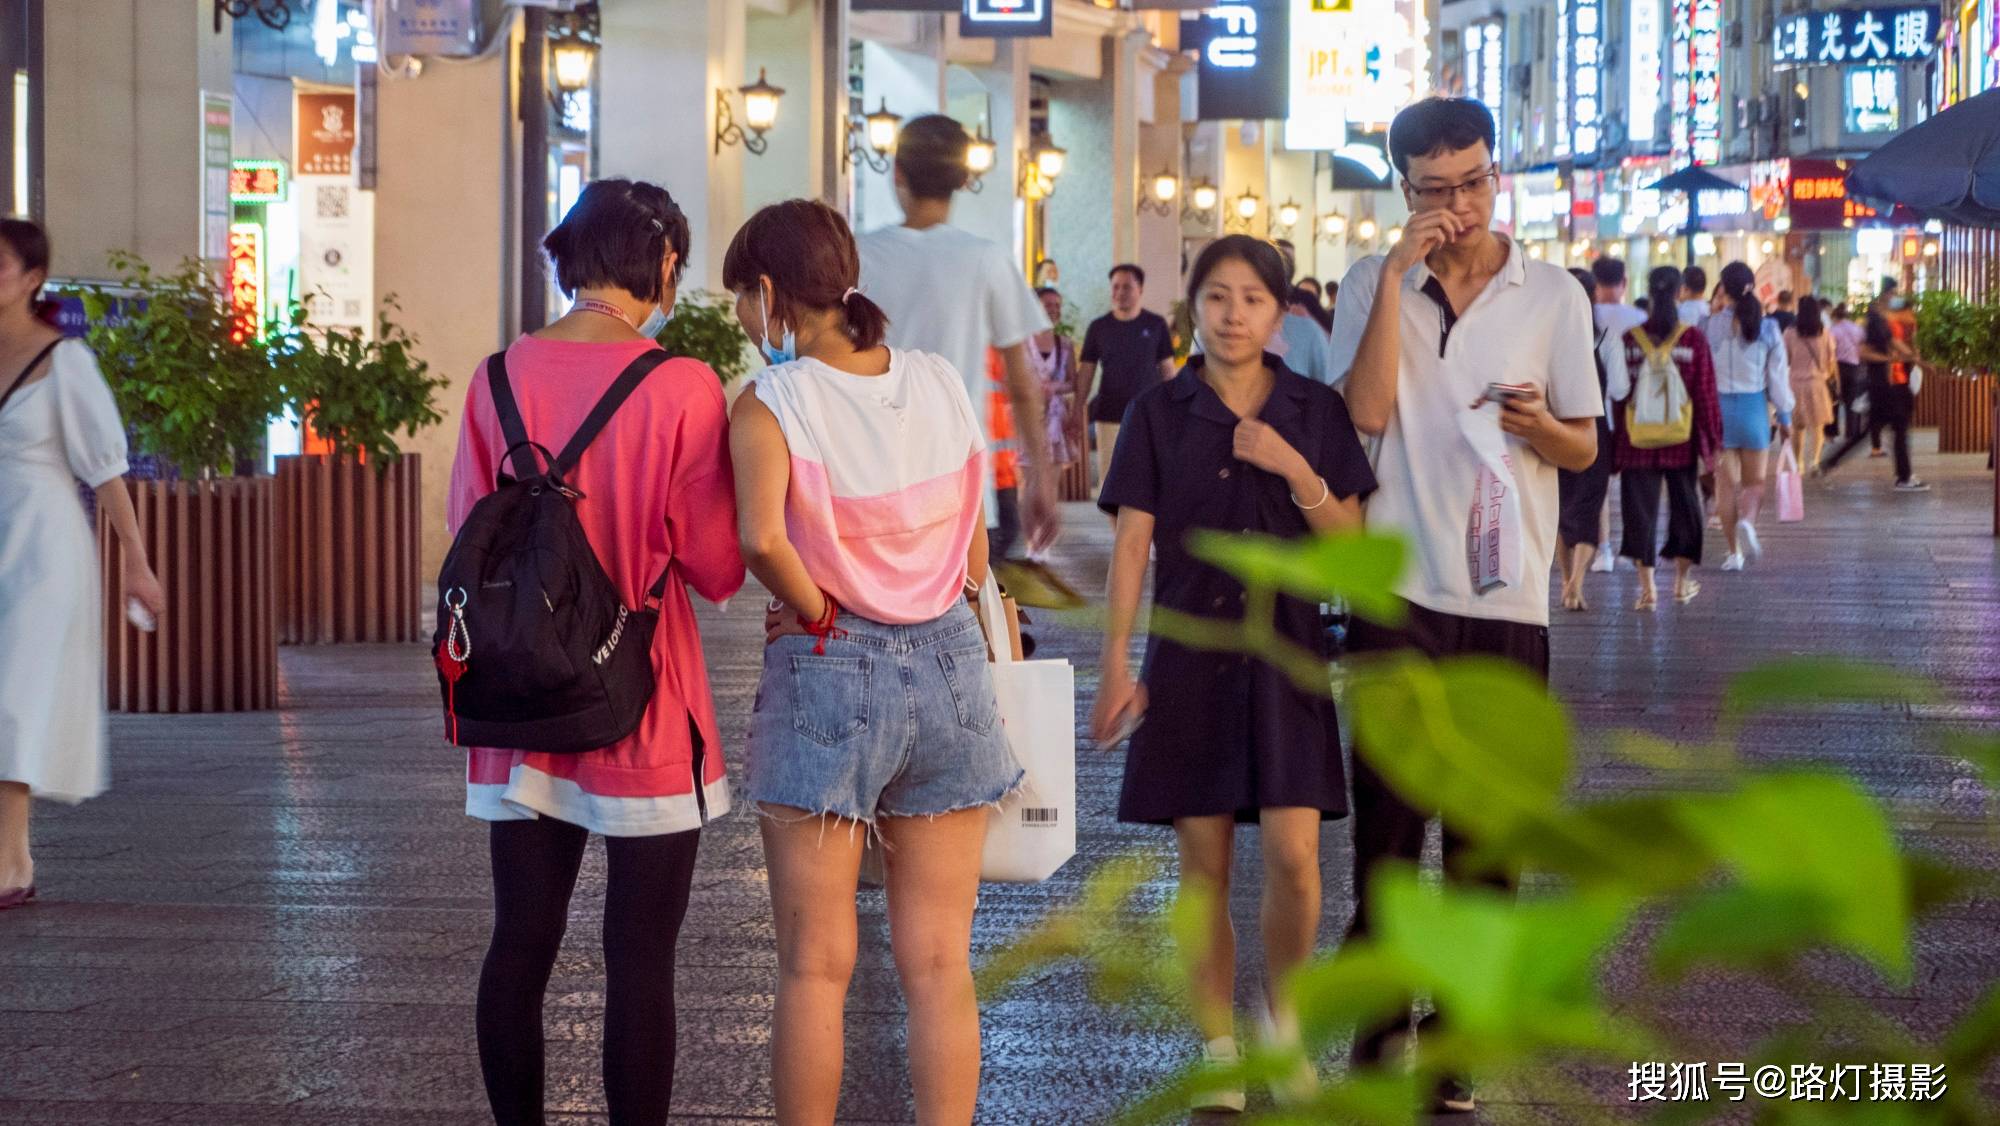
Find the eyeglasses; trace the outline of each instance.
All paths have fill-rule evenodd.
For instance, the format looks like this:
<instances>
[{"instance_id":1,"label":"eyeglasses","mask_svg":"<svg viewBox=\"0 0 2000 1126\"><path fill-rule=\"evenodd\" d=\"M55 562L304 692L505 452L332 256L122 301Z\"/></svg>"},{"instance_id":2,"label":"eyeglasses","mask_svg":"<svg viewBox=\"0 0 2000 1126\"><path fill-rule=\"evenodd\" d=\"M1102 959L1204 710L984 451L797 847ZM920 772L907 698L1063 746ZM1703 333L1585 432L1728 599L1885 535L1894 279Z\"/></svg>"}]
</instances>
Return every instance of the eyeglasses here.
<instances>
[{"instance_id":1,"label":"eyeglasses","mask_svg":"<svg viewBox=\"0 0 2000 1126\"><path fill-rule=\"evenodd\" d=\"M1490 167L1485 171L1473 178L1458 184L1438 187L1416 187L1405 180L1405 187L1418 202L1428 206L1449 206L1455 203L1461 193L1475 197L1490 191L1497 183L1497 168Z\"/></svg>"}]
</instances>

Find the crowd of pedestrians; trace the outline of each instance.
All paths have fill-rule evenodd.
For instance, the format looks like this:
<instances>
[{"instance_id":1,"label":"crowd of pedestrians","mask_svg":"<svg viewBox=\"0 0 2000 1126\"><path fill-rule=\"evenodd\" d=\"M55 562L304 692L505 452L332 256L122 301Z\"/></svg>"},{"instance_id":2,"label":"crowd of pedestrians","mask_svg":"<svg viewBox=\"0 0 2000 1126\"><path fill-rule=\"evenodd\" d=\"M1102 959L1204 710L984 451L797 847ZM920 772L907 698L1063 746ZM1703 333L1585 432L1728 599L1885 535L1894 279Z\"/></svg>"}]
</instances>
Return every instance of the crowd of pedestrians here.
<instances>
[{"instance_id":1,"label":"crowd of pedestrians","mask_svg":"<svg viewBox=\"0 0 2000 1126\"><path fill-rule=\"evenodd\" d=\"M1419 859L1431 813L1408 804L1357 754L1348 768L1334 705L1262 661L1151 636L1133 660L1149 572L1154 605L1198 618L1240 619L1245 588L1185 546L1200 529L1293 538L1367 526L1410 543L1401 627L1354 622L1349 652L1492 656L1548 679L1551 568L1567 610L1586 611L1585 575L1608 565L1612 479L1642 611L1654 610L1657 560L1673 561L1675 602L1696 598L1711 480L1729 572L1757 559L1763 494L1781 453L1820 472L1888 429L1901 490L1924 488L1909 472L1910 349L1901 296L1889 287L1860 320L1812 295L1765 310L1750 267L1652 270L1641 309L1614 258L1575 278L1493 229L1498 180L1493 117L1474 99L1429 98L1397 115L1387 141L1412 213L1400 241L1331 282L1298 277L1289 245L1230 235L1205 247L1184 279L1192 340L1143 305L1148 278L1137 264L1111 270L1111 308L1070 341L1059 291L1030 289L1005 248L951 225L971 138L949 117L920 117L902 129L893 172L903 222L859 236L825 204L800 199L763 208L734 235L721 269L740 326L767 363L730 405L713 373L656 345L692 248L688 220L664 188L621 179L591 183L544 245L571 311L482 362L469 387L451 480L448 523L469 537L507 489L560 494L617 602L617 628L590 661L603 666L629 624L649 655L650 695L622 737L579 753L508 745L468 749L465 811L488 825L495 922L477 990L477 1040L489 1101L501 1124L543 1120L543 1004L589 835L606 838L604 1085L613 1123L664 1123L674 1087L674 947L689 904L700 832L734 802L691 595L721 603L753 576L765 591L765 650L741 777L761 832L778 948L771 1083L780 1122L831 1123L840 1097L843 1011L860 941L854 900L866 850L879 846L919 1121L970 1122L978 1099L980 1029L969 952L989 810L1024 778L1001 724L987 636L969 602L1016 544L1038 553L1058 536L1057 471L1095 456L1098 506L1115 524L1091 735L1106 749L1128 742L1116 817L1173 829L1182 887L1208 892L1207 946L1193 978L1193 1024L1210 1060L1238 1059L1234 932L1226 905L1238 825L1260 828L1265 985L1252 1007L1263 1038L1297 1040L1280 982L1320 946L1320 823L1351 818L1357 937L1381 863ZM1 478L33 499L0 514L0 661L0 810L0 909L33 899L27 795L79 800L102 790L101 635L91 539L72 502L71 475L93 485L127 551L122 589L153 615L165 611L123 490L124 434L89 352L35 319L49 251L36 228L0 223L0 338ZM577 595L544 575L540 591L511 591L507 621L467 619L467 592L443 593L439 668L447 697L488 637L533 630ZM1270 626L1295 647L1324 651L1320 606L1279 597ZM1380 1064L1424 1028L1408 1014L1357 1031L1353 1061ZM1432 1092L1433 1110L1472 1110L1472 1089L1454 1077ZM1309 1066L1272 1084L1281 1102L1309 1096L1319 1081ZM1443 827L1447 878L1466 878L1467 842ZM1244 1092L1218 1091L1198 1105L1241 1110Z\"/></svg>"}]
</instances>

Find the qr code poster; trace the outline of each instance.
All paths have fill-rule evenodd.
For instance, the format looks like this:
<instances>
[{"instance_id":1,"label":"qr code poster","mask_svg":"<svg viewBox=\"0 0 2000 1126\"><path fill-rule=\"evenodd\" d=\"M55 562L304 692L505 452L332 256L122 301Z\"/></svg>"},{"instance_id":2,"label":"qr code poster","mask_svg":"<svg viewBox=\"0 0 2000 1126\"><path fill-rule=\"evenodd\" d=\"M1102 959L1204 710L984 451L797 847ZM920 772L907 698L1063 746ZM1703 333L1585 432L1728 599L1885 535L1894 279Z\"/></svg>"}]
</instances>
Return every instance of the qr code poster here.
<instances>
[{"instance_id":1,"label":"qr code poster","mask_svg":"<svg viewBox=\"0 0 2000 1126\"><path fill-rule=\"evenodd\" d=\"M315 194L315 218L322 220L343 220L349 218L353 189L345 185L325 185L317 188Z\"/></svg>"},{"instance_id":2,"label":"qr code poster","mask_svg":"<svg viewBox=\"0 0 2000 1126\"><path fill-rule=\"evenodd\" d=\"M314 325L372 329L374 319L373 232L373 193L357 189L349 176L299 176L294 179L303 202L300 218L299 294Z\"/></svg>"}]
</instances>

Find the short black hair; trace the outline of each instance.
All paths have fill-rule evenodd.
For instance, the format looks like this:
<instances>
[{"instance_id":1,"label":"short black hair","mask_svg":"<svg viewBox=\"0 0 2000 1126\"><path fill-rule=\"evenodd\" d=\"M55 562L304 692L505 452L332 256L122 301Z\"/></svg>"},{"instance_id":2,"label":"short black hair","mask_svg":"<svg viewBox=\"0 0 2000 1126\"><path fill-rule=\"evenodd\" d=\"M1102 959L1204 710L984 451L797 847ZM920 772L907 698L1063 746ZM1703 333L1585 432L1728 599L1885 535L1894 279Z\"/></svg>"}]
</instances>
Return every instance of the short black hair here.
<instances>
[{"instance_id":1,"label":"short black hair","mask_svg":"<svg viewBox=\"0 0 2000 1126\"><path fill-rule=\"evenodd\" d=\"M1609 256L1597 258L1591 265L1590 271L1597 285L1608 289L1627 284L1627 268L1624 260Z\"/></svg>"},{"instance_id":2,"label":"short black hair","mask_svg":"<svg viewBox=\"0 0 2000 1126\"><path fill-rule=\"evenodd\" d=\"M939 114L919 116L902 127L896 143L895 168L900 172L912 195L919 200L948 200L968 183L967 151L972 140L961 124L951 117Z\"/></svg>"},{"instance_id":3,"label":"short black hair","mask_svg":"<svg viewBox=\"0 0 2000 1126\"><path fill-rule=\"evenodd\" d=\"M1793 291L1786 289L1779 292L1777 296L1777 303L1781 305L1792 303L1795 299L1795 295Z\"/></svg>"},{"instance_id":4,"label":"short black hair","mask_svg":"<svg viewBox=\"0 0 2000 1126\"><path fill-rule=\"evenodd\" d=\"M670 248L677 257L673 280L677 284L690 252L690 227L684 214L665 189L649 182L607 178L589 183L564 218L543 240L543 247L554 267L559 288L568 297L585 288L617 287L646 302L662 298L660 263Z\"/></svg>"},{"instance_id":5,"label":"short black hair","mask_svg":"<svg viewBox=\"0 0 2000 1126\"><path fill-rule=\"evenodd\" d=\"M1496 127L1491 111L1474 98L1433 96L1414 103L1398 113L1391 124L1388 136L1391 158L1398 172L1407 175L1411 158L1460 151L1484 142L1490 156L1496 155Z\"/></svg>"},{"instance_id":6,"label":"short black hair","mask_svg":"<svg viewBox=\"0 0 2000 1126\"><path fill-rule=\"evenodd\" d=\"M1142 267L1133 263L1122 263L1113 267L1107 274L1107 278L1114 280L1119 273L1128 273L1142 289L1146 283L1146 275Z\"/></svg>"},{"instance_id":7,"label":"short black hair","mask_svg":"<svg viewBox=\"0 0 2000 1126\"><path fill-rule=\"evenodd\" d=\"M1036 293L1038 297L1055 296L1059 298L1062 296L1057 288L1052 286L1043 286L1036 289Z\"/></svg>"},{"instance_id":8,"label":"short black hair","mask_svg":"<svg viewBox=\"0 0 2000 1126\"><path fill-rule=\"evenodd\" d=\"M1881 288L1881 293L1885 294L1896 291L1900 289L1900 283L1897 279L1890 277L1886 277L1882 279Z\"/></svg>"},{"instance_id":9,"label":"short black hair","mask_svg":"<svg viewBox=\"0 0 2000 1126\"><path fill-rule=\"evenodd\" d=\"M1682 273L1682 283L1685 290L1698 294L1705 294L1707 287L1708 279L1704 268L1698 265L1690 265Z\"/></svg>"},{"instance_id":10,"label":"short black hair","mask_svg":"<svg viewBox=\"0 0 2000 1126\"><path fill-rule=\"evenodd\" d=\"M1197 303L1200 290L1206 279L1220 263L1233 258L1248 265L1280 305L1288 303L1290 290L1279 251L1271 243L1246 235L1227 235L1211 243L1200 252L1189 274L1187 296L1191 307Z\"/></svg>"}]
</instances>

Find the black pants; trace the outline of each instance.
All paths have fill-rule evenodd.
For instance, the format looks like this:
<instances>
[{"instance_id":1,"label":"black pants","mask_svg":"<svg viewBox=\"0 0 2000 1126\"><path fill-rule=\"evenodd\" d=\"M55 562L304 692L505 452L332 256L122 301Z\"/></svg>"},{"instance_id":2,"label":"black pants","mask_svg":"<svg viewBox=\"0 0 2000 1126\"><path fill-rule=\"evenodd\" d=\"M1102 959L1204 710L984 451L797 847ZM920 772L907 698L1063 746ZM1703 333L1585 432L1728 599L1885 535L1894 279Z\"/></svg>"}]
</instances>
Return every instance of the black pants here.
<instances>
[{"instance_id":1,"label":"black pants","mask_svg":"<svg viewBox=\"0 0 2000 1126\"><path fill-rule=\"evenodd\" d=\"M1908 384L1891 384L1881 380L1871 380L1868 391L1869 406L1864 432L1850 432L1824 456L1822 464L1829 469L1846 458L1863 441L1863 433L1879 449L1883 429L1890 430L1896 478L1898 482L1910 481L1913 471L1909 446L1908 430L1914 407L1914 397Z\"/></svg>"},{"instance_id":2,"label":"black pants","mask_svg":"<svg viewBox=\"0 0 2000 1126\"><path fill-rule=\"evenodd\" d=\"M1839 408L1837 412L1838 432L1841 436L1847 436L1865 430L1865 421L1854 406L1854 402L1866 389L1865 369L1859 364L1839 363Z\"/></svg>"},{"instance_id":3,"label":"black pants","mask_svg":"<svg viewBox=\"0 0 2000 1126\"><path fill-rule=\"evenodd\" d=\"M1625 469L1620 473L1623 532L1621 554L1643 567L1654 567L1659 554L1671 559L1685 559L1698 566L1703 545L1704 515L1697 470L1693 465L1675 469ZM1668 508L1668 532L1664 551L1656 551L1658 513L1662 486L1666 489Z\"/></svg>"},{"instance_id":4,"label":"black pants","mask_svg":"<svg viewBox=\"0 0 2000 1126\"><path fill-rule=\"evenodd\" d=\"M489 1100L497 1126L541 1126L544 1122L543 998L564 936L570 901L589 835L579 826L545 817L534 820L494 822L489 833L495 897L495 926L480 978L476 1020L479 1055ZM657 836L606 838L608 876L602 940L607 970L603 1070L610 1121L617 1126L662 1126L667 1121L675 1064L674 956L694 868L699 830Z\"/></svg>"},{"instance_id":5,"label":"black pants","mask_svg":"<svg viewBox=\"0 0 2000 1126\"><path fill-rule=\"evenodd\" d=\"M996 491L996 525L990 530L989 553L991 561L998 562L1011 558L1013 550L1020 541L1021 527L1018 488L1010 487Z\"/></svg>"},{"instance_id":6,"label":"black pants","mask_svg":"<svg viewBox=\"0 0 2000 1126\"><path fill-rule=\"evenodd\" d=\"M1415 650L1432 659L1469 654L1492 655L1523 665L1546 682L1549 671L1548 628L1528 623L1462 617L1411 605L1404 627L1392 629L1357 620L1349 633L1348 649L1352 653ZM1348 934L1349 940L1369 934L1370 886L1378 864L1398 860L1414 864L1420 859L1426 828L1432 814L1406 804L1368 764L1363 754L1354 754L1352 817L1356 910ZM1383 1025L1357 1031L1352 1058L1361 1063L1379 1062L1389 1039L1414 1027L1409 1014ZM1442 826L1446 878L1463 879L1461 868L1469 844L1449 823ZM1479 876L1475 883L1509 889L1512 881L1502 876Z\"/></svg>"}]
</instances>

